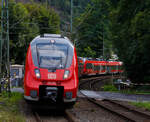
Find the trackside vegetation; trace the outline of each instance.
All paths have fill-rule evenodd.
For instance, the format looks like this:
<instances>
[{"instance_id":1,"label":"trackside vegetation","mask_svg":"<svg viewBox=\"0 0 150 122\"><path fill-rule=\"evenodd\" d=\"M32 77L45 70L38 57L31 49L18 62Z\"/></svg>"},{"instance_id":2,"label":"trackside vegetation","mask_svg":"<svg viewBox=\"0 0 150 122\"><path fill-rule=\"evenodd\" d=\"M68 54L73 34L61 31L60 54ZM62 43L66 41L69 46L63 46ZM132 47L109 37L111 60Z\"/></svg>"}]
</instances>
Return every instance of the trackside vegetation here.
<instances>
[{"instance_id":1,"label":"trackside vegetation","mask_svg":"<svg viewBox=\"0 0 150 122\"><path fill-rule=\"evenodd\" d=\"M120 91L117 87L117 86L110 84L106 85L105 85L101 88L103 88L103 91L114 92L126 94L140 94L138 95L143 94L145 95L148 94L146 95L150 94L149 86L144 86L136 87L130 86L132 87L128 88L126 86L123 88L121 88L122 87L123 87L121 84L120 88Z\"/></svg>"},{"instance_id":2,"label":"trackside vegetation","mask_svg":"<svg viewBox=\"0 0 150 122\"><path fill-rule=\"evenodd\" d=\"M119 90L113 85L104 85L103 88L104 92L105 91L115 92Z\"/></svg>"},{"instance_id":3,"label":"trackside vegetation","mask_svg":"<svg viewBox=\"0 0 150 122\"><path fill-rule=\"evenodd\" d=\"M20 111L19 108L19 104L20 100L24 99L23 98L23 95L20 93L11 93L11 94L10 98L8 95L10 94L3 92L0 97L0 122L25 122L25 119L23 115Z\"/></svg>"},{"instance_id":4,"label":"trackside vegetation","mask_svg":"<svg viewBox=\"0 0 150 122\"><path fill-rule=\"evenodd\" d=\"M92 0L87 6L84 12L80 16L76 18L76 23L75 23L77 35L77 41L76 41L78 53L81 56L86 57L84 56L91 57L99 57L103 56L103 58L109 58L111 54L115 53L119 56L119 60L123 61L126 72L127 70L127 75L131 80L132 82L141 83L150 83L150 58L149 54L150 50L149 46L150 44L150 20L150 0L144 0L140 1L138 0Z\"/></svg>"},{"instance_id":5,"label":"trackside vegetation","mask_svg":"<svg viewBox=\"0 0 150 122\"><path fill-rule=\"evenodd\" d=\"M146 109L150 111L150 102L131 102L131 104L136 106L142 108Z\"/></svg>"}]
</instances>

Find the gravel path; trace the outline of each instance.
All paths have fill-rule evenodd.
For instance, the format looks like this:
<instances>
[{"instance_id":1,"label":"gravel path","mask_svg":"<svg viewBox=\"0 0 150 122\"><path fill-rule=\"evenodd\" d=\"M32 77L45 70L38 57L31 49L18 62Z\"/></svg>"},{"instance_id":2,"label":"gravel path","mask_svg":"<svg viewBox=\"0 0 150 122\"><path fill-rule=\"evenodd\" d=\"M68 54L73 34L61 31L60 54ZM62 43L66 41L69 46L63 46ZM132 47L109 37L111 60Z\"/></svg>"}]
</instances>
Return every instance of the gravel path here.
<instances>
[{"instance_id":1,"label":"gravel path","mask_svg":"<svg viewBox=\"0 0 150 122\"><path fill-rule=\"evenodd\" d=\"M109 99L122 101L135 102L150 102L150 95L135 95L129 94L115 93L110 92L96 91L82 90L81 91L81 92L92 98L103 99ZM81 97L83 97L80 92L78 92L78 96Z\"/></svg>"}]
</instances>

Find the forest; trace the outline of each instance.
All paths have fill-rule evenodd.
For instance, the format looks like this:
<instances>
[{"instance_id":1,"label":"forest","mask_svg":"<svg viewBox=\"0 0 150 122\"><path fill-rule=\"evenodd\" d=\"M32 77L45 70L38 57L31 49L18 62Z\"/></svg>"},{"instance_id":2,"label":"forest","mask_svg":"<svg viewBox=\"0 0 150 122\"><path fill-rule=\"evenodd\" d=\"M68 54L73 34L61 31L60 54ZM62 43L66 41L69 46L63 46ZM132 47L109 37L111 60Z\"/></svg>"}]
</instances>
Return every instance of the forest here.
<instances>
[{"instance_id":1,"label":"forest","mask_svg":"<svg viewBox=\"0 0 150 122\"><path fill-rule=\"evenodd\" d=\"M10 55L11 63L24 64L25 60L26 52L29 44L32 39L36 36L43 33L61 33L70 37L73 41L76 46L78 56L95 58L97 57L102 58L106 60L111 58L112 54L116 54L119 58L119 60L124 62L124 67L127 73L127 76L134 82L144 82L146 83L150 81L150 40L150 1L148 0L73 0L73 30L74 31L70 32L70 8L71 1L69 0L31 0L16 0L16 2L13 0L9 0L9 21L10 25L9 29L10 35Z\"/></svg>"}]
</instances>

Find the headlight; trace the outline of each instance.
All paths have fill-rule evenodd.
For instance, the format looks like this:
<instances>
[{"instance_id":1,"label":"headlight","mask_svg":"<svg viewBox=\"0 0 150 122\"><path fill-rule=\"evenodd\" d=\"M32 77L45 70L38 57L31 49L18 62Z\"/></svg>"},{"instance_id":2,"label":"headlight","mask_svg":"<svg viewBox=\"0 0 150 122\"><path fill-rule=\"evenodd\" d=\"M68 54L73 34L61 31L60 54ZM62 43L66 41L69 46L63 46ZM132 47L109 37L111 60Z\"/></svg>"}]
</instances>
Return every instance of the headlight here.
<instances>
[{"instance_id":1,"label":"headlight","mask_svg":"<svg viewBox=\"0 0 150 122\"><path fill-rule=\"evenodd\" d=\"M70 73L67 69L64 74L64 79L67 79L69 77L69 73Z\"/></svg>"},{"instance_id":2,"label":"headlight","mask_svg":"<svg viewBox=\"0 0 150 122\"><path fill-rule=\"evenodd\" d=\"M35 69L34 72L35 70L35 74L37 78L40 78L40 73L39 69Z\"/></svg>"}]
</instances>

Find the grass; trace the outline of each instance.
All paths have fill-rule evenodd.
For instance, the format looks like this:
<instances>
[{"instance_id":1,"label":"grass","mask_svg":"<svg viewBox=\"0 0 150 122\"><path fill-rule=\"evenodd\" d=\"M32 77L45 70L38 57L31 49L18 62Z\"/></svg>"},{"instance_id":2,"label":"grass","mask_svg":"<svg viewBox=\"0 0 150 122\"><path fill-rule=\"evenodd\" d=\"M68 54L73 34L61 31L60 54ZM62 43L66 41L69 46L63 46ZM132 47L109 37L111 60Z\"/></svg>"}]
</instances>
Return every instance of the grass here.
<instances>
[{"instance_id":1,"label":"grass","mask_svg":"<svg viewBox=\"0 0 150 122\"><path fill-rule=\"evenodd\" d=\"M146 95L150 94L150 91L149 86L134 87L133 88L131 87L132 88L118 90L114 85L104 85L103 88L104 91L114 92L126 94L148 94Z\"/></svg>"},{"instance_id":2,"label":"grass","mask_svg":"<svg viewBox=\"0 0 150 122\"><path fill-rule=\"evenodd\" d=\"M141 108L146 108L144 109L150 110L150 102L131 102L131 104Z\"/></svg>"},{"instance_id":3,"label":"grass","mask_svg":"<svg viewBox=\"0 0 150 122\"><path fill-rule=\"evenodd\" d=\"M142 91L134 90L130 89L132 90L124 90L118 91L118 92L126 94L140 94L138 95L142 94L146 94L144 95L149 94L150 94L150 92L148 91Z\"/></svg>"},{"instance_id":4,"label":"grass","mask_svg":"<svg viewBox=\"0 0 150 122\"><path fill-rule=\"evenodd\" d=\"M24 96L20 93L11 93L11 94L10 98L7 92L6 94L4 91L0 97L0 122L25 122L25 120L24 116L20 113L19 106L19 102L23 97Z\"/></svg>"},{"instance_id":5,"label":"grass","mask_svg":"<svg viewBox=\"0 0 150 122\"><path fill-rule=\"evenodd\" d=\"M118 91L116 87L112 85L104 85L103 88L104 91Z\"/></svg>"}]
</instances>

